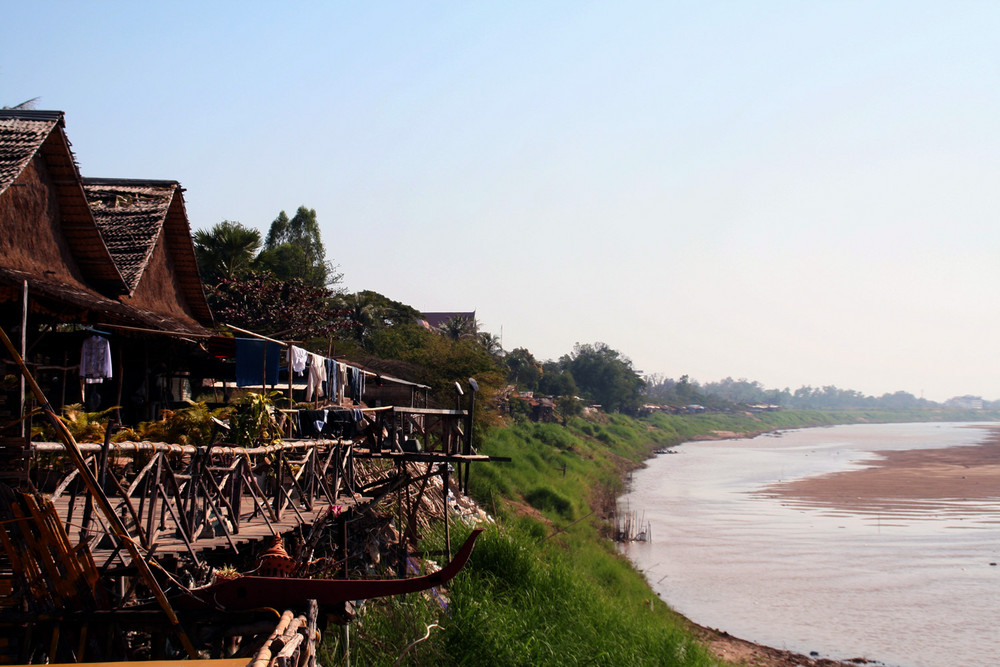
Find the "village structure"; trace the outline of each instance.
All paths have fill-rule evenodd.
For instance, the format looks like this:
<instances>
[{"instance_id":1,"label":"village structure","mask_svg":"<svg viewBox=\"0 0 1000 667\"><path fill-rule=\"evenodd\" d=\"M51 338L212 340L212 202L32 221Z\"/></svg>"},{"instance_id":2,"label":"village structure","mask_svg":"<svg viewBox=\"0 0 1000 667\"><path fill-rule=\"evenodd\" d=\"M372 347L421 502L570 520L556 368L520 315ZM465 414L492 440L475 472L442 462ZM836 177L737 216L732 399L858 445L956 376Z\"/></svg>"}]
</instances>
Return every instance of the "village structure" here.
<instances>
[{"instance_id":1,"label":"village structure","mask_svg":"<svg viewBox=\"0 0 1000 667\"><path fill-rule=\"evenodd\" d=\"M472 428L478 388L474 379L455 384L455 406L444 409L428 405L428 386L372 372L356 364L214 321L199 274L181 185L177 181L81 177L67 137L63 112L0 109L0 543L0 664L132 661L203 658L230 665L314 665L320 633L348 625L359 601L438 587L456 574L468 558L484 515L464 499L473 464L498 460L475 453ZM199 429L170 438L141 437L136 425L186 414L196 393L216 397L206 408L223 405L237 391L261 396L238 420L202 419ZM420 554L417 543L431 520L443 526L448 546L442 554ZM86 424L98 437L78 439L66 420L102 415ZM445 566L430 568L427 555Z\"/></svg>"}]
</instances>

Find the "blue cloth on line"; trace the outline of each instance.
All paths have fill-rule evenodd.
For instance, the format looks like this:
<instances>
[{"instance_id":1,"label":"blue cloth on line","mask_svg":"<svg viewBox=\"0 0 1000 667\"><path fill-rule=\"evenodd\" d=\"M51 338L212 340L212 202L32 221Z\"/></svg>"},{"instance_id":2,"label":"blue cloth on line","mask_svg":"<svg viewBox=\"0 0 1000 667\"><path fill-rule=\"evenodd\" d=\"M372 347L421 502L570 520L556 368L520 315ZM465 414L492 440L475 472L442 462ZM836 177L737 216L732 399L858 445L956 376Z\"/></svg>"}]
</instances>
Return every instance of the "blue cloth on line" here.
<instances>
[{"instance_id":1,"label":"blue cloth on line","mask_svg":"<svg viewBox=\"0 0 1000 667\"><path fill-rule=\"evenodd\" d=\"M283 349L281 345L272 342L256 339L236 338L236 383L238 387L266 384L272 386L277 384L278 380L280 361Z\"/></svg>"}]
</instances>

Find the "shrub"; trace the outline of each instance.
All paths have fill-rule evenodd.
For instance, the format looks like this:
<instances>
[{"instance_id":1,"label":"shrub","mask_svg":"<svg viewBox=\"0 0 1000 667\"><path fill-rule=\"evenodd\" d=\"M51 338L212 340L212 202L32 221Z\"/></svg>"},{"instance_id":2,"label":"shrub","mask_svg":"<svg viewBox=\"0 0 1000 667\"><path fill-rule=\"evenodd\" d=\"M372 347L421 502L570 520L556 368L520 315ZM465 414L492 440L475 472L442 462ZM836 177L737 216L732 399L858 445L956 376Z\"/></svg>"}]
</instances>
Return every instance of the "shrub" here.
<instances>
[{"instance_id":1,"label":"shrub","mask_svg":"<svg viewBox=\"0 0 1000 667\"><path fill-rule=\"evenodd\" d=\"M525 496L525 500L533 507L544 512L548 511L553 512L566 519L572 519L574 514L572 502L565 496L556 491L551 487L547 485L532 488Z\"/></svg>"}]
</instances>

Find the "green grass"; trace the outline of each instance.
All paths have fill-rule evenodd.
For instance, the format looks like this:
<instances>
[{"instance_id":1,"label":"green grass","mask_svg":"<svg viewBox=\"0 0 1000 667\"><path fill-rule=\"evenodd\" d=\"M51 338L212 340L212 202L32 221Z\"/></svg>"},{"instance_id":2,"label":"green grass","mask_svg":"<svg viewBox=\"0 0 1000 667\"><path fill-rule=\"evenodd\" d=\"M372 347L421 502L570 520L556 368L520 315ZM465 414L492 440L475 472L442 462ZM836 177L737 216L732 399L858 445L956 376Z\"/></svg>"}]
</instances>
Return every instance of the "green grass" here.
<instances>
[{"instance_id":1,"label":"green grass","mask_svg":"<svg viewBox=\"0 0 1000 667\"><path fill-rule=\"evenodd\" d=\"M511 463L483 463L472 470L473 494L489 512L497 511L499 523L480 537L469 563L449 587L447 608L425 593L366 603L352 626L352 665L392 665L411 642L424 636L427 625L437 622L428 639L411 647L399 663L407 665L519 666L538 665L665 665L697 667L719 664L684 631L685 622L654 595L641 574L607 541L608 523L602 514L622 491L624 473L636 467L655 449L674 445L715 430L742 433L842 423L979 419L997 419L1000 415L980 412L932 411L896 412L861 411L839 412L799 411L756 414L655 415L642 421L614 414L595 422L573 417L566 425L522 423L491 431L479 448L482 453L512 458ZM328 667L342 664L339 629L331 625L320 659ZM456 549L469 530L456 523L451 532ZM430 535L427 549L441 548L442 535Z\"/></svg>"}]
</instances>

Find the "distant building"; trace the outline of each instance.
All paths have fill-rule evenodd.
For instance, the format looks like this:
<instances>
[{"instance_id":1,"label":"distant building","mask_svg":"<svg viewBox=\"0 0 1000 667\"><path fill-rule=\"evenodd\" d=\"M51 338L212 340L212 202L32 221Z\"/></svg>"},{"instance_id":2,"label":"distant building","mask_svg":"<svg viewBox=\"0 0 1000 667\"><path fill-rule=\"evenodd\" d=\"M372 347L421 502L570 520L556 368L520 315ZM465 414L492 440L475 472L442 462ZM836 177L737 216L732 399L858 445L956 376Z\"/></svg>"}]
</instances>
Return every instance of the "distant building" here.
<instances>
[{"instance_id":1,"label":"distant building","mask_svg":"<svg viewBox=\"0 0 1000 667\"><path fill-rule=\"evenodd\" d=\"M476 319L476 310L469 312L425 312L420 314L422 318L420 321L426 328L433 329L437 329L442 325L457 318L459 318L470 321L475 325Z\"/></svg>"},{"instance_id":2,"label":"distant building","mask_svg":"<svg viewBox=\"0 0 1000 667\"><path fill-rule=\"evenodd\" d=\"M945 402L946 406L959 409L983 410L984 406L984 401L982 398L970 395L966 395L964 396L954 397Z\"/></svg>"}]
</instances>

